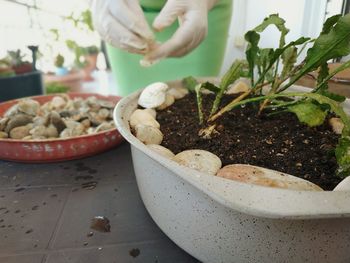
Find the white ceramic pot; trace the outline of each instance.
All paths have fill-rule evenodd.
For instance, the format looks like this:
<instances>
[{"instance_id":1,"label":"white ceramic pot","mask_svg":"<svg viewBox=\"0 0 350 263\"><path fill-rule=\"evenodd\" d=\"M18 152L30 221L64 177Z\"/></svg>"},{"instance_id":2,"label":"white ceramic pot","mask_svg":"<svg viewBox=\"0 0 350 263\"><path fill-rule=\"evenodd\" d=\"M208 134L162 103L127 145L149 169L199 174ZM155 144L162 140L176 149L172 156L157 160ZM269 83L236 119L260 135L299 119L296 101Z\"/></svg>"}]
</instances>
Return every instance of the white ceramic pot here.
<instances>
[{"instance_id":1,"label":"white ceramic pot","mask_svg":"<svg viewBox=\"0 0 350 263\"><path fill-rule=\"evenodd\" d=\"M201 261L214 263L225 262L269 263L274 262L311 262L350 263L350 191L336 192L329 191L319 192L301 191L278 189L242 183L209 175L181 166L151 150L133 136L130 131L128 121L131 114L137 107L137 98L141 92L137 92L121 100L115 109L114 116L116 124L121 134L131 145L133 161L137 182L143 201L149 213L157 224L176 244ZM172 82L171 85L179 85L179 82Z\"/></svg>"}]
</instances>

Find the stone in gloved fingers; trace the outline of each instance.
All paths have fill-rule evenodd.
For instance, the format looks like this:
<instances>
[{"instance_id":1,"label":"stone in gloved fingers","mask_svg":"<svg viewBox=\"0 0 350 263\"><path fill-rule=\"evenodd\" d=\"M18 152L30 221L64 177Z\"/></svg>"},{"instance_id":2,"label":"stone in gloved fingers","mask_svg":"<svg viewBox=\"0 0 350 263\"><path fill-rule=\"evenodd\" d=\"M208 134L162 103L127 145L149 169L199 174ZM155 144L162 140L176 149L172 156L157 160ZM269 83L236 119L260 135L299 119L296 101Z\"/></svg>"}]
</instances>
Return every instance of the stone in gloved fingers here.
<instances>
[{"instance_id":1,"label":"stone in gloved fingers","mask_svg":"<svg viewBox=\"0 0 350 263\"><path fill-rule=\"evenodd\" d=\"M88 3L91 9L94 26L103 39L108 43L114 46L125 50L132 53L144 54L148 51L149 47L154 41L154 35L147 23L145 17L138 0L88 0Z\"/></svg>"},{"instance_id":2,"label":"stone in gloved fingers","mask_svg":"<svg viewBox=\"0 0 350 263\"><path fill-rule=\"evenodd\" d=\"M143 66L150 66L162 59L168 57L180 57L186 55L198 46L203 41L207 34L208 28L208 11L216 4L217 0L168 0L158 16L155 19L153 23L155 30L160 31L174 23L178 19L180 25L178 29L170 39L163 43L153 43L151 47L144 57L145 58L139 62Z\"/></svg>"}]
</instances>

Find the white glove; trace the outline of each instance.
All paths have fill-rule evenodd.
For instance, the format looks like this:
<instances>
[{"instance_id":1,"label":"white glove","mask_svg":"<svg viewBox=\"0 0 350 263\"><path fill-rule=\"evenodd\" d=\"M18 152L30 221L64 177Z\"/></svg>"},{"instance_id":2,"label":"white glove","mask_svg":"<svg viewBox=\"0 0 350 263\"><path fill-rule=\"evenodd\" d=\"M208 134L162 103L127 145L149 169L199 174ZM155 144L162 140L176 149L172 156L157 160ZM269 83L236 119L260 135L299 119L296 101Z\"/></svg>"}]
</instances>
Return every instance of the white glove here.
<instances>
[{"instance_id":1,"label":"white glove","mask_svg":"<svg viewBox=\"0 0 350 263\"><path fill-rule=\"evenodd\" d=\"M138 0L90 0L89 3L92 13L94 26L104 40L111 45L124 49L129 52L143 54L147 53L149 48L150 43L154 43L154 35L147 23L142 10L139 4Z\"/></svg>"},{"instance_id":2,"label":"white glove","mask_svg":"<svg viewBox=\"0 0 350 263\"><path fill-rule=\"evenodd\" d=\"M178 29L170 39L162 44L158 45L153 45L149 53L143 59L151 64L165 57L180 57L185 55L198 46L207 35L208 25L208 11L215 5L218 0L168 0L164 7L154 21L153 26L157 31L160 31L174 23L178 18L180 25Z\"/></svg>"}]
</instances>

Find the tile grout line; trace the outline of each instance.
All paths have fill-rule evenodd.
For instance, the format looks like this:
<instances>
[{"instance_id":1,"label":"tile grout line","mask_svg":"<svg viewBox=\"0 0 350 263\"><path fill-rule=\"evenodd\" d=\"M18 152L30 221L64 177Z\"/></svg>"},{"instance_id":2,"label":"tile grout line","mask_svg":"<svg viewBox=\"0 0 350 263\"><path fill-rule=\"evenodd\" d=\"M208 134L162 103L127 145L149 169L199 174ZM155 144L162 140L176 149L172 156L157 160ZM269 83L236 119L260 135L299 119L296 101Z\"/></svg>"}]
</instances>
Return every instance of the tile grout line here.
<instances>
[{"instance_id":1,"label":"tile grout line","mask_svg":"<svg viewBox=\"0 0 350 263\"><path fill-rule=\"evenodd\" d=\"M67 196L65 201L63 205L59 216L53 232L49 240L48 245L47 244L46 250L50 250L52 247L54 240L55 242L56 236L62 224L63 216L65 208L72 194L73 187L69 187L69 193ZM46 252L45 255L46 257ZM46 263L46 258L45 261Z\"/></svg>"},{"instance_id":2,"label":"tile grout line","mask_svg":"<svg viewBox=\"0 0 350 263\"><path fill-rule=\"evenodd\" d=\"M47 262L47 256L45 253L42 258L41 263L43 263Z\"/></svg>"}]
</instances>

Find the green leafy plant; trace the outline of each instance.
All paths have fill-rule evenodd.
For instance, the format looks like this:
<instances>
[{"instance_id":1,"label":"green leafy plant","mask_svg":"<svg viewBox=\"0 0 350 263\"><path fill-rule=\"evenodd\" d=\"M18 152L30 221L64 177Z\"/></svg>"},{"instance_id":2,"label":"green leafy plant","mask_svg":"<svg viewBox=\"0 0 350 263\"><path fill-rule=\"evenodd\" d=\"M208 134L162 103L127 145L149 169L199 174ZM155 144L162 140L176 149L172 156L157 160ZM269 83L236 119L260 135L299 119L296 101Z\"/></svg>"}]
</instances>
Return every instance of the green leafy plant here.
<instances>
[{"instance_id":1,"label":"green leafy plant","mask_svg":"<svg viewBox=\"0 0 350 263\"><path fill-rule=\"evenodd\" d=\"M15 71L11 68L10 62L6 59L1 59L0 62L0 78L9 77L15 76L16 75Z\"/></svg>"},{"instance_id":2,"label":"green leafy plant","mask_svg":"<svg viewBox=\"0 0 350 263\"><path fill-rule=\"evenodd\" d=\"M73 52L75 56L74 63L75 67L79 68L83 68L86 64L83 57L86 53L86 50L82 47L78 45L76 41L72 40L66 40L66 44L69 49Z\"/></svg>"},{"instance_id":3,"label":"green leafy plant","mask_svg":"<svg viewBox=\"0 0 350 263\"><path fill-rule=\"evenodd\" d=\"M19 50L9 51L7 53L7 59L12 67L16 67L28 62L24 60L25 54L24 56L21 52L21 50L17 49Z\"/></svg>"},{"instance_id":4,"label":"green leafy plant","mask_svg":"<svg viewBox=\"0 0 350 263\"><path fill-rule=\"evenodd\" d=\"M65 18L68 20L72 21L75 27L81 26L79 27L84 27L91 31L94 31L92 16L90 10L85 10L78 14L76 15L73 13L67 17Z\"/></svg>"},{"instance_id":5,"label":"green leafy plant","mask_svg":"<svg viewBox=\"0 0 350 263\"><path fill-rule=\"evenodd\" d=\"M99 50L99 48L97 46L93 45L89 46L88 46L84 48L85 50L85 54L90 55L98 54Z\"/></svg>"},{"instance_id":6,"label":"green leafy plant","mask_svg":"<svg viewBox=\"0 0 350 263\"><path fill-rule=\"evenodd\" d=\"M64 93L68 92L70 88L69 87L64 85L60 83L54 82L50 82L52 83L46 83L45 86L46 94Z\"/></svg>"},{"instance_id":7,"label":"green leafy plant","mask_svg":"<svg viewBox=\"0 0 350 263\"><path fill-rule=\"evenodd\" d=\"M350 121L340 105L346 98L328 91L328 82L334 75L343 70L350 67L350 61L343 64L329 73L327 61L350 54L350 15L337 15L330 18L325 22L321 34L315 39L302 37L286 44L286 36L289 31L285 26L285 21L276 14L272 14L259 25L245 34L245 38L248 43L246 51L246 61L235 61L226 73L217 87L206 83L200 84L196 83L189 77L185 79L185 87L196 93L199 116L199 121L207 127L201 130L199 134L203 134L207 137L216 125L215 121L222 115L238 106L250 103L261 103L257 114L263 112L266 108L273 109L275 113L292 112L298 117L299 121L311 127L321 125L325 120L327 115L331 112L340 117L345 126L336 148L335 153L339 167L338 176L348 176L350 172ZM221 100L228 87L241 77L249 77L251 88L234 99L220 109ZM310 92L284 92L304 75L318 69L317 86ZM270 25L275 26L281 34L277 48L259 48L260 34ZM208 89L216 95L209 115L205 121L202 109L202 89ZM306 57L301 63L297 64L297 59L308 46ZM264 87L269 87L269 91L263 95L262 91Z\"/></svg>"},{"instance_id":8,"label":"green leafy plant","mask_svg":"<svg viewBox=\"0 0 350 263\"><path fill-rule=\"evenodd\" d=\"M55 66L59 68L63 67L65 59L64 58L61 54L58 54L55 59L55 63L54 61Z\"/></svg>"}]
</instances>

